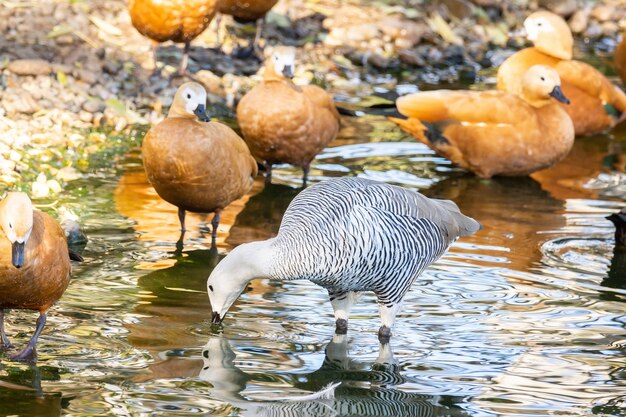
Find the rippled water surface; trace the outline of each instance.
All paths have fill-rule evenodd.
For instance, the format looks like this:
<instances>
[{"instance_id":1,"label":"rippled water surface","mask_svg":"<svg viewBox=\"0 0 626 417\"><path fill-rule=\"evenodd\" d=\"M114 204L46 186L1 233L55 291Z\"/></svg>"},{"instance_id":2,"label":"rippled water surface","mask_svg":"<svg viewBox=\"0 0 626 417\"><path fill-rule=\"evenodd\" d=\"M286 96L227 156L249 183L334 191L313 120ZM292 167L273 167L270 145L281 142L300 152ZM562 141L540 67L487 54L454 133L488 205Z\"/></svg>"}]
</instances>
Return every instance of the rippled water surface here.
<instances>
[{"instance_id":1,"label":"rippled water surface","mask_svg":"<svg viewBox=\"0 0 626 417\"><path fill-rule=\"evenodd\" d=\"M604 217L623 206L626 128L604 136L578 139L570 156L556 167L528 178L483 180L465 174L400 132L384 115L367 114L361 117L345 117L340 136L314 163L312 182L348 174L417 188L429 196L449 198L485 226L481 232L457 242L445 257L425 272L408 294L390 346L378 346L378 311L373 297L367 295L354 311L348 336L335 336L332 310L324 291L309 282L278 283L254 280L219 330L211 327L205 284L210 271L231 248L241 243L275 235L284 210L299 190L300 172L287 166L275 169L274 185L264 186L260 177L249 195L229 207L224 213L215 252L202 232L204 216L188 215L189 231L184 251L177 250L178 222L174 208L158 198L146 181L136 148L119 161L119 169L97 169L88 178L72 183L66 196L45 210L67 207L78 213L90 237L83 264L75 265L72 285L52 312L40 343L37 367L0 361L0 415L112 415L381 416L621 415L626 414L626 254L613 250L613 227ZM25 344L34 327L34 313L10 312L7 329L18 344ZM309 401L297 398L341 381L334 400Z\"/></svg>"}]
</instances>

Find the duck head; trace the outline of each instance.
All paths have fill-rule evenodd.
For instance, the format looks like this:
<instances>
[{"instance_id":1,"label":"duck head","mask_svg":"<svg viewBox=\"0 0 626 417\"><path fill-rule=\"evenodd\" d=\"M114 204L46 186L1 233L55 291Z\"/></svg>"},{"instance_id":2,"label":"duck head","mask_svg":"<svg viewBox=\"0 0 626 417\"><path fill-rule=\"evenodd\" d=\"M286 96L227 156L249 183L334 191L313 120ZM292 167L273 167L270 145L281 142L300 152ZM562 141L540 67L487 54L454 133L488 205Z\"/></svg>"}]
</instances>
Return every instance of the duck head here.
<instances>
[{"instance_id":1,"label":"duck head","mask_svg":"<svg viewBox=\"0 0 626 417\"><path fill-rule=\"evenodd\" d=\"M295 47L278 46L274 50L269 60L266 65L265 79L278 78L288 78L290 79L294 77L295 65Z\"/></svg>"},{"instance_id":2,"label":"duck head","mask_svg":"<svg viewBox=\"0 0 626 417\"><path fill-rule=\"evenodd\" d=\"M235 248L214 268L207 281L207 290L212 310L211 320L214 325L222 322L227 312L252 279L259 278L270 278L270 262L272 255L272 239L264 241L246 243Z\"/></svg>"},{"instance_id":3,"label":"duck head","mask_svg":"<svg viewBox=\"0 0 626 417\"><path fill-rule=\"evenodd\" d=\"M6 237L12 245L12 264L17 268L21 268L24 264L24 250L31 233L33 225L33 207L30 199L24 192L9 192L5 198L0 204L0 226Z\"/></svg>"},{"instance_id":4,"label":"duck head","mask_svg":"<svg viewBox=\"0 0 626 417\"><path fill-rule=\"evenodd\" d=\"M552 98L566 104L570 103L569 99L562 93L560 78L556 70L544 65L533 65L524 75L522 81L522 98L527 102L535 107L542 107L550 103Z\"/></svg>"},{"instance_id":5,"label":"duck head","mask_svg":"<svg viewBox=\"0 0 626 417\"><path fill-rule=\"evenodd\" d=\"M573 37L570 29L567 23L559 16L553 13L546 11L539 11L530 15L524 22L524 28L527 35L527 39L531 41L537 49L544 53L554 57L566 60L571 60L573 51Z\"/></svg>"},{"instance_id":6,"label":"duck head","mask_svg":"<svg viewBox=\"0 0 626 417\"><path fill-rule=\"evenodd\" d=\"M207 95L203 86L195 82L188 82L181 85L176 92L173 102L168 113L168 117L174 117L194 119L197 118L204 122L208 122L210 119L206 112Z\"/></svg>"}]
</instances>

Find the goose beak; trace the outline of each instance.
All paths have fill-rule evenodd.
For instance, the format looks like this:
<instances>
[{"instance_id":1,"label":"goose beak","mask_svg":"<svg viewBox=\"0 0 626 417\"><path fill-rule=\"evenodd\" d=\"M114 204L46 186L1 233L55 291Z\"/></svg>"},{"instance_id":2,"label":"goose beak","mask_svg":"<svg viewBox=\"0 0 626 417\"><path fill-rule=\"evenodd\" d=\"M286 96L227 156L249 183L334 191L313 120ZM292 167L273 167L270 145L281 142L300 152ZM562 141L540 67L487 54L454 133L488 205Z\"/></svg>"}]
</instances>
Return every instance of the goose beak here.
<instances>
[{"instance_id":1,"label":"goose beak","mask_svg":"<svg viewBox=\"0 0 626 417\"><path fill-rule=\"evenodd\" d=\"M570 104L570 100L564 95L560 87L559 85L555 86L551 93L549 95L556 99L558 101L569 105Z\"/></svg>"},{"instance_id":2,"label":"goose beak","mask_svg":"<svg viewBox=\"0 0 626 417\"><path fill-rule=\"evenodd\" d=\"M12 264L18 269L22 267L24 263L24 252L25 244L24 242L20 243L16 241L12 243Z\"/></svg>"},{"instance_id":3,"label":"goose beak","mask_svg":"<svg viewBox=\"0 0 626 417\"><path fill-rule=\"evenodd\" d=\"M283 69L282 73L283 73L284 76L290 79L292 79L294 76L293 66L291 65L286 65Z\"/></svg>"},{"instance_id":4,"label":"goose beak","mask_svg":"<svg viewBox=\"0 0 626 417\"><path fill-rule=\"evenodd\" d=\"M223 317L220 317L220 314L217 312L212 312L212 321L211 319L212 324L219 324L223 321Z\"/></svg>"},{"instance_id":5,"label":"goose beak","mask_svg":"<svg viewBox=\"0 0 626 417\"><path fill-rule=\"evenodd\" d=\"M210 121L210 119L206 113L206 109L205 105L201 104L200 103L194 111L194 114L198 117L200 121L205 122L206 122Z\"/></svg>"}]
</instances>

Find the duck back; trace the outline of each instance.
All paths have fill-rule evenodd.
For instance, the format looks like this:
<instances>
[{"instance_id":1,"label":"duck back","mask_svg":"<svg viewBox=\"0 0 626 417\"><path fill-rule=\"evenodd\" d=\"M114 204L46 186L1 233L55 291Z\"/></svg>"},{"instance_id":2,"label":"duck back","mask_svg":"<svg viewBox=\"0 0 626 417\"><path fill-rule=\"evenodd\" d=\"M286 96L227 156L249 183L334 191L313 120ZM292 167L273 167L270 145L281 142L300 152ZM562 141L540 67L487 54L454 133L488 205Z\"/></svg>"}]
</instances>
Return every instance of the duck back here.
<instances>
[{"instance_id":1,"label":"duck back","mask_svg":"<svg viewBox=\"0 0 626 417\"><path fill-rule=\"evenodd\" d=\"M64 232L59 224L50 216L35 209L31 235L25 245L24 264L20 269L14 267L12 263L12 250L11 243L5 238L0 239L0 308L7 309L30 309L44 312L54 304L62 295L69 285L71 268L67 244Z\"/></svg>"},{"instance_id":2,"label":"duck back","mask_svg":"<svg viewBox=\"0 0 626 417\"><path fill-rule=\"evenodd\" d=\"M171 41L181 43L191 41L206 29L215 15L218 5L218 0L130 0L128 7L132 22L135 27L142 35L159 42Z\"/></svg>"},{"instance_id":3,"label":"duck back","mask_svg":"<svg viewBox=\"0 0 626 417\"><path fill-rule=\"evenodd\" d=\"M202 123L191 119L175 118L168 118L151 129L145 136L142 148L144 166L148 179L161 198L185 210L196 212L211 212L225 207L231 202L243 196L250 188L257 169L256 163L243 140L228 126L216 122Z\"/></svg>"},{"instance_id":4,"label":"duck back","mask_svg":"<svg viewBox=\"0 0 626 417\"><path fill-rule=\"evenodd\" d=\"M244 23L254 21L264 16L279 0L220 0L219 9L220 12L226 14L231 15L239 22Z\"/></svg>"}]
</instances>

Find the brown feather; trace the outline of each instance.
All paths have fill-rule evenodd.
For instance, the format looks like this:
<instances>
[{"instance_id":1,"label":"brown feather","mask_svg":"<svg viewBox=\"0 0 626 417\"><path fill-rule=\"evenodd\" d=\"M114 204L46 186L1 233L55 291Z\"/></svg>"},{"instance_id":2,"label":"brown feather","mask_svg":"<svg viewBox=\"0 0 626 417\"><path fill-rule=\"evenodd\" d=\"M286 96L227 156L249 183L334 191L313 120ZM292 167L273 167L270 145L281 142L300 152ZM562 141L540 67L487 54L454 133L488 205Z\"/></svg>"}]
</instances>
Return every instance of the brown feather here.
<instances>
[{"instance_id":1,"label":"brown feather","mask_svg":"<svg viewBox=\"0 0 626 417\"><path fill-rule=\"evenodd\" d=\"M570 101L569 105L561 104L573 120L576 135L589 135L605 131L616 125L619 120L611 116L604 108L605 103L612 105L621 112L626 112L626 95L609 81L604 75L589 65L578 61L568 61L553 57L532 47L521 50L510 57L499 67L497 77L499 90L517 94L521 91L521 84L522 76L531 66L539 64L549 66L556 69L562 81L563 92Z\"/></svg>"},{"instance_id":2,"label":"brown feather","mask_svg":"<svg viewBox=\"0 0 626 417\"><path fill-rule=\"evenodd\" d=\"M181 43L189 42L195 38L207 28L216 13L218 5L218 0L130 0L128 6L129 13L134 27L143 35L157 42L171 41Z\"/></svg>"},{"instance_id":3,"label":"brown feather","mask_svg":"<svg viewBox=\"0 0 626 417\"><path fill-rule=\"evenodd\" d=\"M250 21L254 21L264 16L279 0L220 0L219 7L220 13L231 15L241 21L247 22Z\"/></svg>"},{"instance_id":4,"label":"brown feather","mask_svg":"<svg viewBox=\"0 0 626 417\"><path fill-rule=\"evenodd\" d=\"M44 313L62 296L69 284L71 268L66 239L63 229L52 217L35 209L33 216L33 227L29 238L26 242L24 251L24 264L19 270L12 265L12 249L11 244L4 234L0 230L0 309L27 309L36 310Z\"/></svg>"},{"instance_id":5,"label":"brown feather","mask_svg":"<svg viewBox=\"0 0 626 417\"><path fill-rule=\"evenodd\" d=\"M402 97L397 102L398 109L408 120L392 119L409 133L457 165L486 178L496 175L515 176L525 175L550 166L567 155L573 144L574 136L573 126L570 119L557 103L550 102L538 108L533 107L517 96L502 92L452 91L441 90L417 93ZM426 134L426 127L419 120L425 120L441 124L443 140L430 141Z\"/></svg>"},{"instance_id":6,"label":"brown feather","mask_svg":"<svg viewBox=\"0 0 626 417\"><path fill-rule=\"evenodd\" d=\"M182 209L194 212L212 212L225 207L233 201L243 196L252 186L253 178L257 172L257 165L244 141L229 127L218 122L202 123L192 119L173 117L169 117L151 129L144 139L142 151L147 177L161 198Z\"/></svg>"},{"instance_id":7,"label":"brown feather","mask_svg":"<svg viewBox=\"0 0 626 417\"><path fill-rule=\"evenodd\" d=\"M301 167L307 166L337 135L339 128L339 116L329 95L322 89L312 86L299 87L285 79L272 79L263 81L244 96L237 107L237 117L247 144L255 157L271 164L280 163L287 163Z\"/></svg>"}]
</instances>

